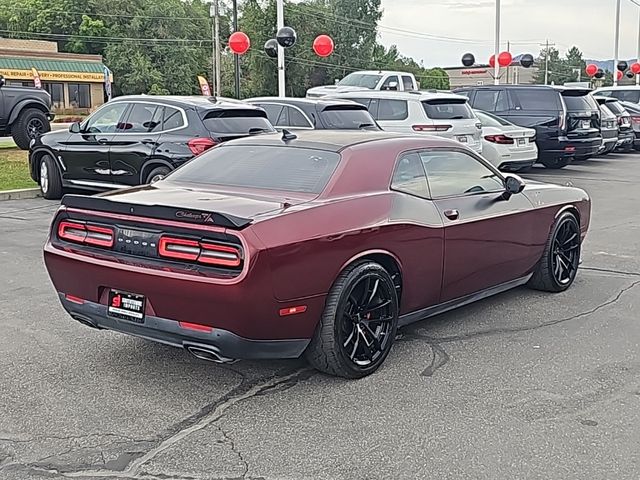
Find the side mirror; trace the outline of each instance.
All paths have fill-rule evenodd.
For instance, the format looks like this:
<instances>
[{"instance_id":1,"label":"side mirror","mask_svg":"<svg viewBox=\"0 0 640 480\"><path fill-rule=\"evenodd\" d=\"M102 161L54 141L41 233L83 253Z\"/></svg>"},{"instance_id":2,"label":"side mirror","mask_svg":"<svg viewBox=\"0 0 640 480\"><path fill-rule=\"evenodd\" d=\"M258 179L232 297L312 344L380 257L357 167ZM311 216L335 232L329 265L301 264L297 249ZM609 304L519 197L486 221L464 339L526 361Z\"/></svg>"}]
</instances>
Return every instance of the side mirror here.
<instances>
[{"instance_id":1,"label":"side mirror","mask_svg":"<svg viewBox=\"0 0 640 480\"><path fill-rule=\"evenodd\" d=\"M71 124L69 128L70 133L81 133L81 129L80 124L79 122L75 122Z\"/></svg>"},{"instance_id":2,"label":"side mirror","mask_svg":"<svg viewBox=\"0 0 640 480\"><path fill-rule=\"evenodd\" d=\"M0 87L3 87L4 86L6 82L4 76L0 75Z\"/></svg>"},{"instance_id":3,"label":"side mirror","mask_svg":"<svg viewBox=\"0 0 640 480\"><path fill-rule=\"evenodd\" d=\"M398 90L398 82L390 82L388 85L388 90Z\"/></svg>"},{"instance_id":4,"label":"side mirror","mask_svg":"<svg viewBox=\"0 0 640 480\"><path fill-rule=\"evenodd\" d=\"M525 187L525 183L523 179L516 175L510 174L505 177L504 185L505 189L503 196L504 199L507 200L513 195L521 193Z\"/></svg>"}]
</instances>

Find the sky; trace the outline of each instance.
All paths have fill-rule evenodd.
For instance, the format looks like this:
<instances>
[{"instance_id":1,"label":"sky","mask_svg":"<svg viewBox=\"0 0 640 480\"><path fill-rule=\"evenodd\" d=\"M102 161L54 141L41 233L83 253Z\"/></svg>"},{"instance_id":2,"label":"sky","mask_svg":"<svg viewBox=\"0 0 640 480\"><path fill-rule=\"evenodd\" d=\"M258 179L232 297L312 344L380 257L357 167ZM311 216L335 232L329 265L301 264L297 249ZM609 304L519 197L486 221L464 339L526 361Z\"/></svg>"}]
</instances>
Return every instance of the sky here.
<instances>
[{"instance_id":1,"label":"sky","mask_svg":"<svg viewBox=\"0 0 640 480\"><path fill-rule=\"evenodd\" d=\"M427 67L439 66L443 67L461 65L460 59L465 52L474 53L477 63L486 63L493 50L495 31L495 0L382 0L383 15L380 30L380 41L387 46L395 44L403 55L410 56L418 61L422 60ZM521 53L537 54L546 39L563 53L574 44L582 51L587 59L604 60L614 58L614 39L616 0L502 0L501 17L501 50L506 49L506 42L511 40L511 51L514 56ZM620 58L631 59L637 56L640 7L627 0L621 1Z\"/></svg>"}]
</instances>

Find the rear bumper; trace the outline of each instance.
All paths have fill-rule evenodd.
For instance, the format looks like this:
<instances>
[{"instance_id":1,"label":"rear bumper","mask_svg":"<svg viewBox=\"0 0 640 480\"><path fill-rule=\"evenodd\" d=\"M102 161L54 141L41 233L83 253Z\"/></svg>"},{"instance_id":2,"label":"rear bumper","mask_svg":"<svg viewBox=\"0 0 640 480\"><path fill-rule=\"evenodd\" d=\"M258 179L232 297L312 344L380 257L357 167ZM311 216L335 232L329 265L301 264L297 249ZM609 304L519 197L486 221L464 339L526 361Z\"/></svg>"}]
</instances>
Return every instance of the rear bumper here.
<instances>
[{"instance_id":1,"label":"rear bumper","mask_svg":"<svg viewBox=\"0 0 640 480\"><path fill-rule=\"evenodd\" d=\"M591 156L596 154L602 145L602 136L591 138L574 139L567 137L559 137L557 142L546 142L539 146L540 157L545 158L563 158L580 156L581 157Z\"/></svg>"},{"instance_id":2,"label":"rear bumper","mask_svg":"<svg viewBox=\"0 0 640 480\"><path fill-rule=\"evenodd\" d=\"M58 293L61 302L66 311L76 320L85 325L100 329L106 329L139 337L149 340L181 348L189 346L204 346L214 350L222 357L229 359L262 359L297 358L303 353L311 339L263 340L246 339L227 330L215 328L210 332L195 331L182 328L177 321L151 316L146 316L143 324L139 324L114 318L107 315L107 309L106 305L85 301L81 304L69 301L62 293Z\"/></svg>"},{"instance_id":3,"label":"rear bumper","mask_svg":"<svg viewBox=\"0 0 640 480\"><path fill-rule=\"evenodd\" d=\"M618 138L616 145L616 147L621 147L628 146L634 143L635 137L635 135L633 131L628 132L624 133L619 133Z\"/></svg>"}]
</instances>

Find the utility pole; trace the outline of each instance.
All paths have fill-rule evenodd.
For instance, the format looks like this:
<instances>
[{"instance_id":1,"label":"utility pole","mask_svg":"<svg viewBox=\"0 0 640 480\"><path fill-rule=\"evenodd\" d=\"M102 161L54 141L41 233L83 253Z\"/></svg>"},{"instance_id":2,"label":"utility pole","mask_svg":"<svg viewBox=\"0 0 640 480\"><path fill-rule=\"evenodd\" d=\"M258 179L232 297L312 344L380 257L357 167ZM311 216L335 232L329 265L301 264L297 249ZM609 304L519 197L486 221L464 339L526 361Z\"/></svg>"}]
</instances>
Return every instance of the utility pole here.
<instances>
[{"instance_id":1,"label":"utility pole","mask_svg":"<svg viewBox=\"0 0 640 480\"><path fill-rule=\"evenodd\" d=\"M511 66L510 64L507 68L506 77L506 83L509 84L510 82L510 74ZM507 41L507 52L510 52L510 41Z\"/></svg>"},{"instance_id":2,"label":"utility pole","mask_svg":"<svg viewBox=\"0 0 640 480\"><path fill-rule=\"evenodd\" d=\"M239 55L234 53L234 59L235 81L235 95L236 99L240 100L240 74ZM238 31L238 19L237 0L233 0L232 6L233 10L233 31L236 32Z\"/></svg>"},{"instance_id":3,"label":"utility pole","mask_svg":"<svg viewBox=\"0 0 640 480\"><path fill-rule=\"evenodd\" d=\"M555 44L549 43L549 40L547 39L545 44L541 44L539 45L545 47L545 79L544 84L548 86L549 80L549 65L550 47L555 46Z\"/></svg>"},{"instance_id":4,"label":"utility pole","mask_svg":"<svg viewBox=\"0 0 640 480\"><path fill-rule=\"evenodd\" d=\"M284 48L278 44L278 55L277 59L278 71L278 91L280 97L286 97L285 78L285 65ZM284 27L284 0L277 0L277 31Z\"/></svg>"},{"instance_id":5,"label":"utility pole","mask_svg":"<svg viewBox=\"0 0 640 480\"><path fill-rule=\"evenodd\" d=\"M496 0L496 8L495 31L495 37L494 60L494 84L498 86L500 82L499 75L499 68L500 68L498 60L500 47L500 17L501 9L500 0Z\"/></svg>"},{"instance_id":6,"label":"utility pole","mask_svg":"<svg viewBox=\"0 0 640 480\"><path fill-rule=\"evenodd\" d=\"M638 41L637 61L639 64L640 62L640 19L639 21ZM636 85L640 85L640 75L637 74L636 77Z\"/></svg>"},{"instance_id":7,"label":"utility pole","mask_svg":"<svg viewBox=\"0 0 640 480\"><path fill-rule=\"evenodd\" d=\"M214 20L215 38L214 42L215 46L215 52L216 56L215 61L215 83L216 87L214 90L214 96L221 96L221 51L220 46L219 9L219 0L214 0L215 15Z\"/></svg>"},{"instance_id":8,"label":"utility pole","mask_svg":"<svg viewBox=\"0 0 640 480\"><path fill-rule=\"evenodd\" d=\"M617 86L618 84L617 66L619 58L619 47L620 25L620 20L621 0L617 0L616 3L615 27L614 50L613 78L613 86Z\"/></svg>"}]
</instances>

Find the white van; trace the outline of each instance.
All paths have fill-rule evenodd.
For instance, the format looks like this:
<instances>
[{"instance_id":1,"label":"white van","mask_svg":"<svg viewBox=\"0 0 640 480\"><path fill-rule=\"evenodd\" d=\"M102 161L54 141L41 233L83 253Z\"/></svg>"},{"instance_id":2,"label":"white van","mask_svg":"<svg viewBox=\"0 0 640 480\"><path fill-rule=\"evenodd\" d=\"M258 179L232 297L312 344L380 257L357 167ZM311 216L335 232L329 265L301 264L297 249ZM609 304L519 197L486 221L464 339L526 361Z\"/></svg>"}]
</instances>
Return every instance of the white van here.
<instances>
[{"instance_id":1,"label":"white van","mask_svg":"<svg viewBox=\"0 0 640 480\"><path fill-rule=\"evenodd\" d=\"M384 130L402 133L422 133L440 136L458 141L478 153L482 151L481 135L482 131L482 125L468 104L467 97L450 93L421 91L413 92L365 91L335 94L331 97L351 100L364 104L377 122Z\"/></svg>"}]
</instances>

